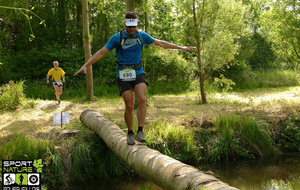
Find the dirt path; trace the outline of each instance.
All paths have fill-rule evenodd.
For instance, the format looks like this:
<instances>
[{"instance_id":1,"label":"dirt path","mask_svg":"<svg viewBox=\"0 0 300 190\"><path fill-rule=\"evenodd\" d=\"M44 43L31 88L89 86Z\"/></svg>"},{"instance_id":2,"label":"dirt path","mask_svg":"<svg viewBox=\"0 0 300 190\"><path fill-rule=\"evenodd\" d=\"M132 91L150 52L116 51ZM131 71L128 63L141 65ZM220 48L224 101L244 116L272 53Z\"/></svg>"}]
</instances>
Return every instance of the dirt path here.
<instances>
[{"instance_id":1,"label":"dirt path","mask_svg":"<svg viewBox=\"0 0 300 190\"><path fill-rule=\"evenodd\" d=\"M162 121L178 125L186 122L187 118L203 118L203 120L214 121L215 117L219 114L235 112L251 114L261 118L279 120L291 114L300 114L300 87L292 87L294 88L274 89L268 91L233 93L209 95L207 98L210 103L202 105L197 104L200 97L194 94L178 95L156 96L149 97L148 102L146 122L149 123L156 121ZM53 113L69 112L70 116L70 124L63 126L66 127L75 125L79 123L79 117L83 110L88 109L94 109L99 112L122 128L126 128L123 117L125 107L121 98L114 99L98 99L90 103L66 101L64 101L58 106L56 101L44 100L34 100L35 108L24 109L20 109L13 112L0 112L0 137L15 133L23 133L34 136L43 133L48 133L54 129L60 129L62 126L53 126Z\"/></svg>"}]
</instances>

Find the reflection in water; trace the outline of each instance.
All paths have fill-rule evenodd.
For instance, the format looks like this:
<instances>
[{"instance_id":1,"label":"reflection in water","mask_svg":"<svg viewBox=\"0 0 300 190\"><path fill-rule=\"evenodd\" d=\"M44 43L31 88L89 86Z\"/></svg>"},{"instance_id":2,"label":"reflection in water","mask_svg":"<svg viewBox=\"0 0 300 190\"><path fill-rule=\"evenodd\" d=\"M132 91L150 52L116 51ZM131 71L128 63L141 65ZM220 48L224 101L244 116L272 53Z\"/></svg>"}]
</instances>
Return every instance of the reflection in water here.
<instances>
[{"instance_id":1,"label":"reflection in water","mask_svg":"<svg viewBox=\"0 0 300 190\"><path fill-rule=\"evenodd\" d=\"M215 166L199 166L199 169L204 170L209 170L213 172L217 178L229 184L242 190L300 190L300 156L286 156L281 158L271 159L266 158L258 160L248 161L239 161L222 164Z\"/></svg>"},{"instance_id":2,"label":"reflection in water","mask_svg":"<svg viewBox=\"0 0 300 190\"><path fill-rule=\"evenodd\" d=\"M146 181L142 179L137 176L125 176L117 179L105 180L100 180L97 182L90 183L86 183L81 185L75 185L68 188L68 189L73 190L139 190L143 189L148 190L148 189L155 190L163 190L163 189L156 185L148 181Z\"/></svg>"},{"instance_id":3,"label":"reflection in water","mask_svg":"<svg viewBox=\"0 0 300 190\"><path fill-rule=\"evenodd\" d=\"M199 165L198 168L203 171L212 171L216 177L232 186L236 187L242 190L300 190L300 156L286 156L275 159L264 159L249 161L238 161L227 163L221 163L217 165L206 165L208 164ZM86 183L81 185L71 186L66 189L79 190L138 190L143 189L148 190L148 187L152 184L152 190L163 190L155 184L140 179L139 177L126 176L113 180L99 180L98 182Z\"/></svg>"}]
</instances>

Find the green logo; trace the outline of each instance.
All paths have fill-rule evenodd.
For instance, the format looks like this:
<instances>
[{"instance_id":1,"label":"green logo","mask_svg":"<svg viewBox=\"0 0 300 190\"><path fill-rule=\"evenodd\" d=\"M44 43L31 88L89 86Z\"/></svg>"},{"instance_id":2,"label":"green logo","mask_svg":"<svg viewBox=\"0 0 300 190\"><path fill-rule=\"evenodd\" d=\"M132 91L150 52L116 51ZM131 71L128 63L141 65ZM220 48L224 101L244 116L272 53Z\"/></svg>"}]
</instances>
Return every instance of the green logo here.
<instances>
[{"instance_id":1,"label":"green logo","mask_svg":"<svg viewBox=\"0 0 300 190\"><path fill-rule=\"evenodd\" d=\"M42 163L42 159L37 159L39 160L34 160L33 165L36 169L36 170L38 173L42 173L42 169L43 165Z\"/></svg>"}]
</instances>

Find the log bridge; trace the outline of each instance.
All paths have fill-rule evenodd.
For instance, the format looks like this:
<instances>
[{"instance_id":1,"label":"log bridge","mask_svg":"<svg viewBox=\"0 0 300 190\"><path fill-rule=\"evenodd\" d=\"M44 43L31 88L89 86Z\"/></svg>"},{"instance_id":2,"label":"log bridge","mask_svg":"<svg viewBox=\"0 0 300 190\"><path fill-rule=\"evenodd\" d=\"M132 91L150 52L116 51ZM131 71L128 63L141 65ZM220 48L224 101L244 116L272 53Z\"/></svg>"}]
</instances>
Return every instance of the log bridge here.
<instances>
[{"instance_id":1,"label":"log bridge","mask_svg":"<svg viewBox=\"0 0 300 190\"><path fill-rule=\"evenodd\" d=\"M98 134L115 154L124 161L140 176L156 184L164 189L171 190L236 190L238 188L232 187L213 176L206 174L192 166L183 163L168 156L161 154L158 150L151 149L141 143L137 143L134 145L127 145L127 135L115 124L96 111L88 109L82 112L80 116L80 120Z\"/></svg>"}]
</instances>

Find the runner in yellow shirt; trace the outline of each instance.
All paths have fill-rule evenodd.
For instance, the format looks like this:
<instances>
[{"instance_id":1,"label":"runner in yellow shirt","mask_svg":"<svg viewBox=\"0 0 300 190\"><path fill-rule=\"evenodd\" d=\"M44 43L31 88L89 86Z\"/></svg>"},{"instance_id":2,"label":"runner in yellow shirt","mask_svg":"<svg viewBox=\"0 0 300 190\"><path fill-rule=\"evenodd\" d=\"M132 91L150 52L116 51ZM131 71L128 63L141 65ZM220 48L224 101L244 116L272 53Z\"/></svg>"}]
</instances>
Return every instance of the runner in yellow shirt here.
<instances>
[{"instance_id":1,"label":"runner in yellow shirt","mask_svg":"<svg viewBox=\"0 0 300 190\"><path fill-rule=\"evenodd\" d=\"M47 83L49 83L49 78L51 74L52 76L52 81L54 88L56 92L56 97L58 101L58 104L60 104L60 95L62 94L62 90L63 84L65 81L65 74L64 70L59 67L58 68L59 64L58 61L54 61L53 64L54 68L53 68L48 71L47 78Z\"/></svg>"}]
</instances>

